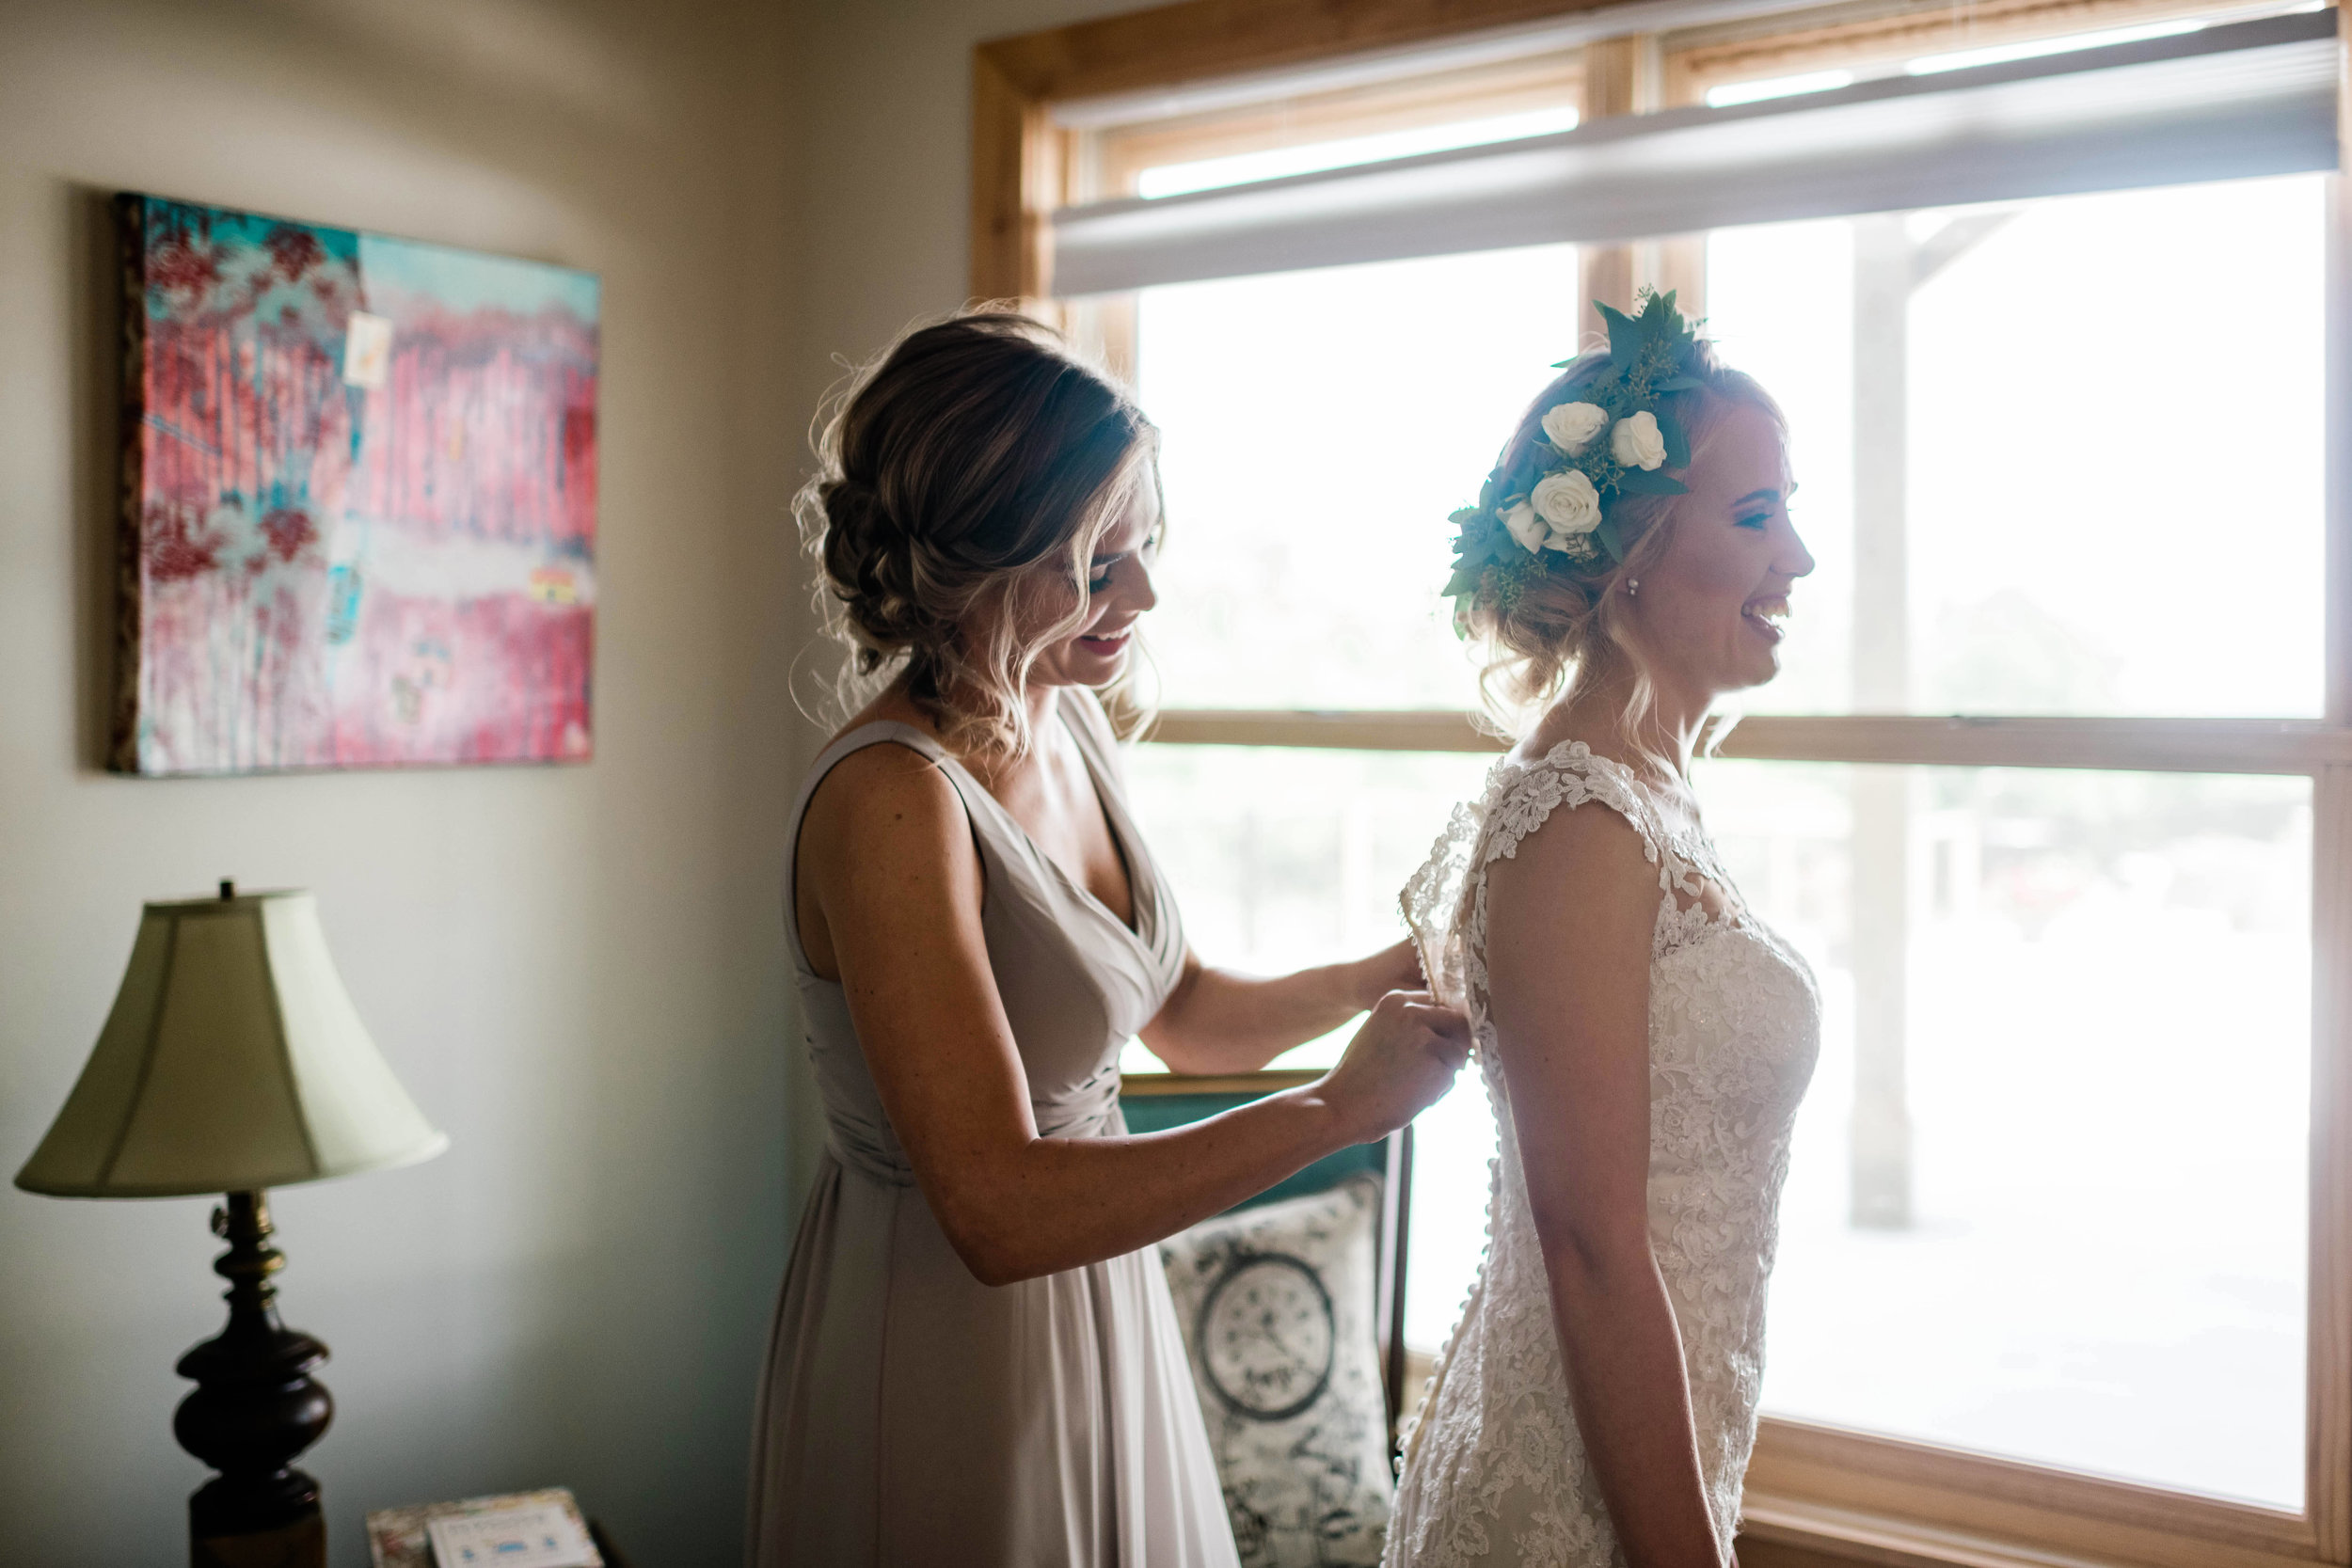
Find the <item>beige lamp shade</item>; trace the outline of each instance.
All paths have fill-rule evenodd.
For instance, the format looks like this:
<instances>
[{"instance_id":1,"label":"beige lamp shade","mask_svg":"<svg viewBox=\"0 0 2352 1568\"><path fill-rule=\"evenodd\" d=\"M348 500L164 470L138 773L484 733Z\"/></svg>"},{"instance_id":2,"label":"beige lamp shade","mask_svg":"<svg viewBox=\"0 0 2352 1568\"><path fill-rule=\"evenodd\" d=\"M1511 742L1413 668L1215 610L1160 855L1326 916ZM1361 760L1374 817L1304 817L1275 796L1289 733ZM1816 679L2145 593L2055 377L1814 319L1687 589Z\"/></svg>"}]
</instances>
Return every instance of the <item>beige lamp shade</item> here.
<instances>
[{"instance_id":1,"label":"beige lamp shade","mask_svg":"<svg viewBox=\"0 0 2352 1568\"><path fill-rule=\"evenodd\" d=\"M51 1129L15 1180L20 1189L72 1197L154 1196L257 1190L405 1164L440 1153L448 1140L426 1122L371 1041L333 966L310 894L290 891L147 905L119 996L87 1066Z\"/></svg>"}]
</instances>

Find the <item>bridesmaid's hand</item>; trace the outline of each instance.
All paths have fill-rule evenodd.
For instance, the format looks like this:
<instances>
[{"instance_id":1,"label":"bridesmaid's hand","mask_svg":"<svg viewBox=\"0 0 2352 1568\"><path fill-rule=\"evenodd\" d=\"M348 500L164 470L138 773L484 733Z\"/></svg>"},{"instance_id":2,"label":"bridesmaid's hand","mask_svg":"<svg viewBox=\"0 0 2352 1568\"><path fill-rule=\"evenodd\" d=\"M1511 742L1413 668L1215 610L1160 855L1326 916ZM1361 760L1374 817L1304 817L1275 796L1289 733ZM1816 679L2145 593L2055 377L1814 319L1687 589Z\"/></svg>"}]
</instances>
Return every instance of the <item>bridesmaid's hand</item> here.
<instances>
[{"instance_id":1,"label":"bridesmaid's hand","mask_svg":"<svg viewBox=\"0 0 2352 1568\"><path fill-rule=\"evenodd\" d=\"M1369 1009L1384 995L1392 991L1419 992L1426 990L1427 982L1423 975L1416 943L1409 937L1350 965L1352 987L1359 1009Z\"/></svg>"},{"instance_id":2,"label":"bridesmaid's hand","mask_svg":"<svg viewBox=\"0 0 2352 1568\"><path fill-rule=\"evenodd\" d=\"M1353 1142L1372 1141L1402 1126L1447 1092L1470 1053L1469 1023L1462 1011L1435 1004L1426 992L1393 990L1379 997L1339 1064L1319 1080L1318 1092L1341 1116Z\"/></svg>"}]
</instances>

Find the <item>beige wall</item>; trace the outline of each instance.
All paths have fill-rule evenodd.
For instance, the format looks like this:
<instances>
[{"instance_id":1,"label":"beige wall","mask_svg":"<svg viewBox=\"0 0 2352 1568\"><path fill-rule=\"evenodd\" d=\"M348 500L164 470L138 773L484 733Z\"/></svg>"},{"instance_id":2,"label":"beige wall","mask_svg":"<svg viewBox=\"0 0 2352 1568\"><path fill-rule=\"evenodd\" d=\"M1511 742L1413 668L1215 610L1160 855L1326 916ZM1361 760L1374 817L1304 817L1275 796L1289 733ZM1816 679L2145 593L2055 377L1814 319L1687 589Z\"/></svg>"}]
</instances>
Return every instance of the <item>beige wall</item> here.
<instances>
[{"instance_id":1,"label":"beige wall","mask_svg":"<svg viewBox=\"0 0 2352 1568\"><path fill-rule=\"evenodd\" d=\"M453 1146L427 1166L284 1191L278 1199L286 1318L329 1342L338 1422L307 1463L325 1481L338 1568L365 1562L359 1517L379 1506L548 1483L570 1484L649 1565L735 1561L754 1370L786 1243L786 1005L775 917L776 808L794 738L769 676L797 635L777 520L798 413L785 404L788 59L781 8L742 0L0 0L0 1176L14 1171L64 1096L109 1004L143 897L202 892L216 878L315 889L342 971L388 1058ZM597 758L591 766L167 782L115 779L94 769L106 677L110 455L103 192L128 187L561 261L604 277ZM176 1356L221 1321L202 1201L59 1202L0 1189L0 1561L58 1567L174 1561L185 1495L202 1476L168 1435Z\"/></svg>"}]
</instances>

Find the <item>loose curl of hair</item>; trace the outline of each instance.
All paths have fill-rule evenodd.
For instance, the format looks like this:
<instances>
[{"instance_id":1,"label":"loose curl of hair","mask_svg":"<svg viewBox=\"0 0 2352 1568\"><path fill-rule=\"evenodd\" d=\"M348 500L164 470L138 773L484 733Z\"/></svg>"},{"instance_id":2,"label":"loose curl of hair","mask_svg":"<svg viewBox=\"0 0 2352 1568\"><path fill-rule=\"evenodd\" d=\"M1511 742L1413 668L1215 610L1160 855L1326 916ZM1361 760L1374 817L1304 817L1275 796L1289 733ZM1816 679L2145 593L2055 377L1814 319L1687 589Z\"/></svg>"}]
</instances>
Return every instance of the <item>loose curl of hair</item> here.
<instances>
[{"instance_id":1,"label":"loose curl of hair","mask_svg":"<svg viewBox=\"0 0 2352 1568\"><path fill-rule=\"evenodd\" d=\"M1591 689L1608 678L1623 677L1629 694L1619 722L1631 734L1652 706L1653 689L1639 651L1629 634L1626 584L1664 558L1681 495L1620 495L1609 507L1626 546L1624 560L1584 566L1557 552L1540 552L1540 567L1513 581L1488 581L1459 614L1461 627L1484 657L1479 687L1489 715L1500 730L1514 734L1566 691ZM1691 444L1693 465L1736 405L1762 408L1785 433L1787 419L1773 399L1754 378L1719 361L1712 344L1701 340L1688 368L1702 386L1666 396ZM1609 353L1597 350L1577 357L1532 402L1497 461L1498 469L1510 472L1542 438L1541 417L1609 370Z\"/></svg>"},{"instance_id":2,"label":"loose curl of hair","mask_svg":"<svg viewBox=\"0 0 2352 1568\"><path fill-rule=\"evenodd\" d=\"M820 468L794 499L804 543L818 565L818 604L829 632L851 651L837 696L845 709L880 676L903 674L906 692L956 751L1016 758L1031 746L1025 697L1036 658L1086 623L1090 559L1097 540L1136 483L1146 483L1157 432L1120 387L1073 356L1055 331L1007 308L983 306L910 331L826 398L815 440Z\"/></svg>"}]
</instances>

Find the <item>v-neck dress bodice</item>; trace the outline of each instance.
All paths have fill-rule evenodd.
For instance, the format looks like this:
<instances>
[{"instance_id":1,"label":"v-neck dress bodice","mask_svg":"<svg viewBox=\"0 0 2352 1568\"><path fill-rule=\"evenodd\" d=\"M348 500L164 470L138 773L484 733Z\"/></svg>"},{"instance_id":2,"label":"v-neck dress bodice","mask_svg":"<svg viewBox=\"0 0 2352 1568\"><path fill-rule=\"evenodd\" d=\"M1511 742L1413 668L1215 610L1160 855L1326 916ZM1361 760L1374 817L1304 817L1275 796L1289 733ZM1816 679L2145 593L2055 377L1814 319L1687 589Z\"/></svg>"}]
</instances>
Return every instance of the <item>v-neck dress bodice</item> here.
<instances>
[{"instance_id":1,"label":"v-neck dress bodice","mask_svg":"<svg viewBox=\"0 0 2352 1568\"><path fill-rule=\"evenodd\" d=\"M750 1552L755 1568L960 1563L1049 1568L1224 1568L1237 1560L1170 1297L1152 1249L1004 1287L979 1284L947 1243L919 1188L873 1085L841 985L814 974L801 945L788 878L784 907L810 1057L824 1109L828 1141L786 1274L763 1384L755 1450ZM1039 1133L1061 1138L1120 1134L1118 1055L1175 988L1186 950L1177 906L1125 808L1113 735L1091 694L1065 689L1059 705L1128 868L1132 927L1046 855L998 800L929 736L905 723L875 722L842 735L815 762L792 815L792 843L817 786L840 759L874 744L898 744L930 758L958 792L984 873L982 925L993 975L1021 1057Z\"/></svg>"}]
</instances>

